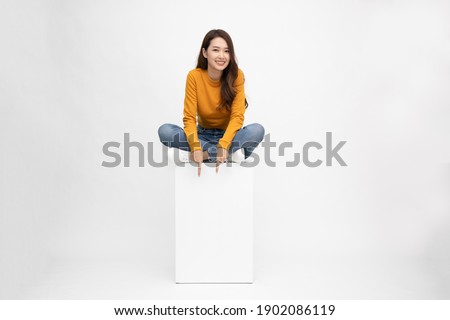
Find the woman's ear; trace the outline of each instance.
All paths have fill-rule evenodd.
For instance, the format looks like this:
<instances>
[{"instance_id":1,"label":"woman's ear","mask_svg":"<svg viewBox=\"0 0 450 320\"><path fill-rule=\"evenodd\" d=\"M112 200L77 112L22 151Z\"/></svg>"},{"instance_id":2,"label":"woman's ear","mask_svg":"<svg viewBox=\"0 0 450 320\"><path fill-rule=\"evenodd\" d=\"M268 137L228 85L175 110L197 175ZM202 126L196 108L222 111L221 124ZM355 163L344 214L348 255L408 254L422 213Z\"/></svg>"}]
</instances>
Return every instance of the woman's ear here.
<instances>
[{"instance_id":1,"label":"woman's ear","mask_svg":"<svg viewBox=\"0 0 450 320\"><path fill-rule=\"evenodd\" d=\"M202 47L202 53L205 59L206 58L207 60L207 52L204 47L203 49Z\"/></svg>"}]
</instances>

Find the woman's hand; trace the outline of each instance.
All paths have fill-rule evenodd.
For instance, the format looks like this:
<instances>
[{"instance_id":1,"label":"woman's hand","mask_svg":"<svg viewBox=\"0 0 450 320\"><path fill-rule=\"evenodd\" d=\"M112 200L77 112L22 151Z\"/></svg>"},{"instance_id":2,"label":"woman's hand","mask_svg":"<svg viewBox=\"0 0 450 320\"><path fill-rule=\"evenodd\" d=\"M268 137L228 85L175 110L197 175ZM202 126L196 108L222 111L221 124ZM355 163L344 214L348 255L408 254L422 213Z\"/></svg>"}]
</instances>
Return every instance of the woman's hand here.
<instances>
[{"instance_id":1,"label":"woman's hand","mask_svg":"<svg viewBox=\"0 0 450 320\"><path fill-rule=\"evenodd\" d=\"M217 149L216 166L216 173L218 173L219 167L220 164L225 162L227 160L228 154L228 150L223 148L219 148Z\"/></svg>"},{"instance_id":2,"label":"woman's hand","mask_svg":"<svg viewBox=\"0 0 450 320\"><path fill-rule=\"evenodd\" d=\"M200 178L201 170L201 165L203 161L203 151L201 150L196 150L192 152L191 151L191 156L192 160L198 164L198 175Z\"/></svg>"}]
</instances>

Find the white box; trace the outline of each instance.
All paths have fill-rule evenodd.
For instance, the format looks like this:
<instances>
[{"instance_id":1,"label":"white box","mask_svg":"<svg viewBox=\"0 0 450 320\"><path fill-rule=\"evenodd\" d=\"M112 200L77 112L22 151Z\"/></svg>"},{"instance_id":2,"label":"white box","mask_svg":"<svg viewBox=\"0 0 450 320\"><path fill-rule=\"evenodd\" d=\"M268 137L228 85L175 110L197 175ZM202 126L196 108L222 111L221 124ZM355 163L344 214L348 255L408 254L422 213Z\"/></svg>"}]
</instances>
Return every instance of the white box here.
<instances>
[{"instance_id":1,"label":"white box","mask_svg":"<svg viewBox=\"0 0 450 320\"><path fill-rule=\"evenodd\" d=\"M176 283L253 283L253 168L242 167L238 164L222 164L219 168L219 174L215 170L215 164L203 164L200 178L197 174L197 167L186 162L185 167L175 167L176 266Z\"/></svg>"}]
</instances>

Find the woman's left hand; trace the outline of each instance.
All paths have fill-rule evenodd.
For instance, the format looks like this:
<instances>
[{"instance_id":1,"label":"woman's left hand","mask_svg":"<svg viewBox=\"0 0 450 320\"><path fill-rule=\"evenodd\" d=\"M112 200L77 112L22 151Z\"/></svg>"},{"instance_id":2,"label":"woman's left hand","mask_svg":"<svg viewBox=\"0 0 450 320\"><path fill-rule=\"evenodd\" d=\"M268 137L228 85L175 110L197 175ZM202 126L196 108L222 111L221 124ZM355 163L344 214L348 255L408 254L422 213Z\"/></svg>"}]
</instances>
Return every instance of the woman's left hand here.
<instances>
[{"instance_id":1,"label":"woman's left hand","mask_svg":"<svg viewBox=\"0 0 450 320\"><path fill-rule=\"evenodd\" d=\"M217 149L216 166L216 173L218 173L219 167L220 164L225 162L227 160L228 154L228 150L223 148L219 148Z\"/></svg>"}]
</instances>

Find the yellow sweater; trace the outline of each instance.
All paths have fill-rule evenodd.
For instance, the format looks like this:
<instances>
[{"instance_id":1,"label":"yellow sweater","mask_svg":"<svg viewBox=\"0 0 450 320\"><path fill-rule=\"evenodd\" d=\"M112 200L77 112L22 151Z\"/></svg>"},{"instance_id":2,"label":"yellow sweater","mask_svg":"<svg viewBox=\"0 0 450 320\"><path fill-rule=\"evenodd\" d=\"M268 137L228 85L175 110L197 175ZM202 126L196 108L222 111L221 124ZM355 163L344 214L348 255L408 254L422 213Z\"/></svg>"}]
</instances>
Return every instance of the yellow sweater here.
<instances>
[{"instance_id":1,"label":"yellow sweater","mask_svg":"<svg viewBox=\"0 0 450 320\"><path fill-rule=\"evenodd\" d=\"M220 88L221 80L213 81L209 76L206 70L198 68L189 72L187 78L184 105L184 118L183 116L184 129L191 151L198 150L202 150L198 137L197 130L197 121L200 126L207 129L214 128L219 128L225 130L224 136L218 141L218 147L228 149L237 131L241 129L244 121L245 105L244 80L244 75L239 68L237 77L233 85L236 94L231 107L231 111L227 111L224 106L220 111L216 109L220 105L221 99Z\"/></svg>"}]
</instances>

